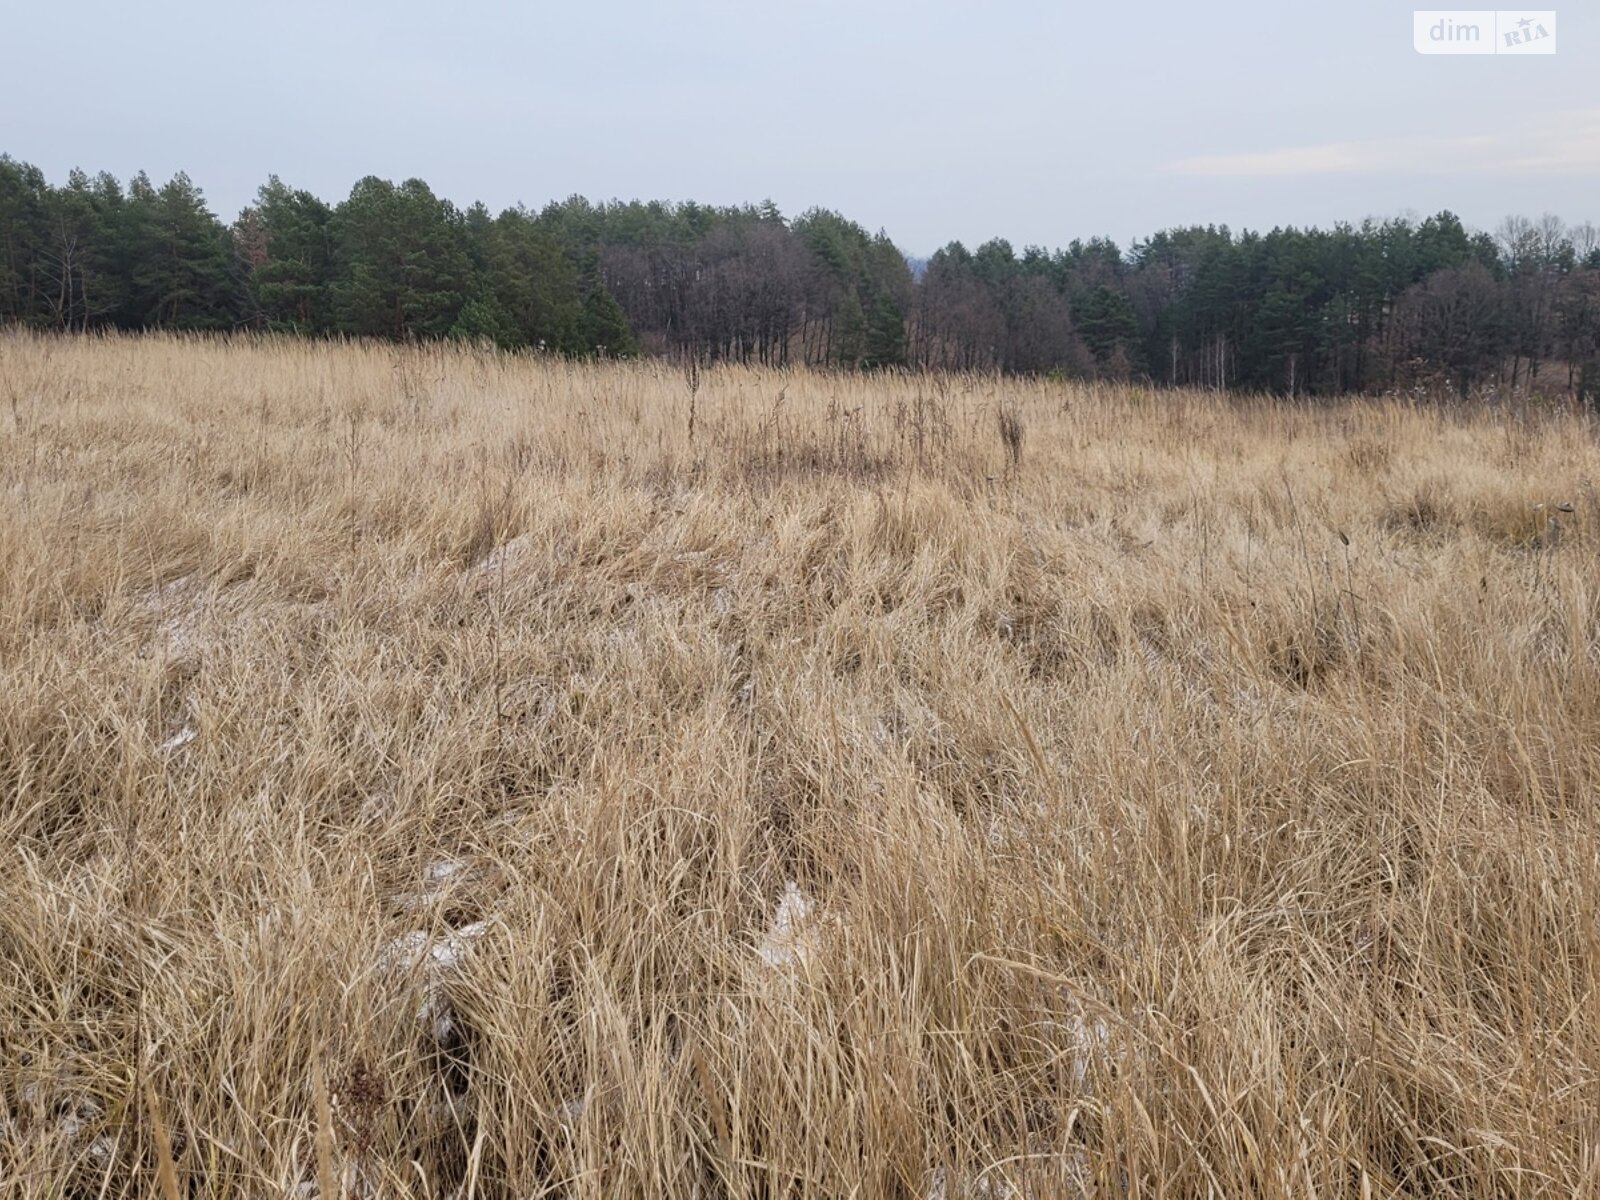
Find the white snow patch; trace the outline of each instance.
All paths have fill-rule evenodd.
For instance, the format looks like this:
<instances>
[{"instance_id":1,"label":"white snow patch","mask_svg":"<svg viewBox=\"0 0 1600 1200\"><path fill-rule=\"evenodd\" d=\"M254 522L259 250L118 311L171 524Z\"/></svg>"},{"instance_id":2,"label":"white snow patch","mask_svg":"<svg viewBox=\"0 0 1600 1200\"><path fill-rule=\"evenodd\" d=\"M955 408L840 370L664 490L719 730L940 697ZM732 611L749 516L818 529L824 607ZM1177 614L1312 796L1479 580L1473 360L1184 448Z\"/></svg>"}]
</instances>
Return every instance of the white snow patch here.
<instances>
[{"instance_id":1,"label":"white snow patch","mask_svg":"<svg viewBox=\"0 0 1600 1200\"><path fill-rule=\"evenodd\" d=\"M406 933L390 942L379 955L378 970L388 972L398 969L414 969L427 959L432 940L431 935L425 931L415 930Z\"/></svg>"},{"instance_id":2,"label":"white snow patch","mask_svg":"<svg viewBox=\"0 0 1600 1200\"><path fill-rule=\"evenodd\" d=\"M431 907L451 891L452 887L471 878L471 873L463 862L453 859L440 859L430 863L424 868L422 886L419 891L398 897L398 903L401 908L413 910Z\"/></svg>"},{"instance_id":3,"label":"white snow patch","mask_svg":"<svg viewBox=\"0 0 1600 1200\"><path fill-rule=\"evenodd\" d=\"M369 793L363 803L361 811L362 819L370 821L383 821L392 815L397 806L397 797L392 789L384 788Z\"/></svg>"},{"instance_id":4,"label":"white snow patch","mask_svg":"<svg viewBox=\"0 0 1600 1200\"><path fill-rule=\"evenodd\" d=\"M1007 1184L973 1173L964 1174L952 1182L948 1171L941 1167L932 1172L929 1184L924 1194L926 1200L999 1200L1009 1200L1013 1190Z\"/></svg>"},{"instance_id":5,"label":"white snow patch","mask_svg":"<svg viewBox=\"0 0 1600 1200\"><path fill-rule=\"evenodd\" d=\"M372 1200L378 1193L361 1168L357 1166L342 1171L338 1181L340 1196L336 1200ZM321 1200L321 1189L316 1180L304 1180L296 1186L292 1194L296 1200Z\"/></svg>"},{"instance_id":6,"label":"white snow patch","mask_svg":"<svg viewBox=\"0 0 1600 1200\"><path fill-rule=\"evenodd\" d=\"M1106 1022L1100 1018L1086 1019L1080 1015L1073 1015L1062 1022L1073 1051L1072 1074L1075 1086L1081 1089L1086 1083L1095 1064L1108 1059L1110 1035Z\"/></svg>"},{"instance_id":7,"label":"white snow patch","mask_svg":"<svg viewBox=\"0 0 1600 1200\"><path fill-rule=\"evenodd\" d=\"M142 592L133 602L136 609L157 619L152 642L174 661L187 662L199 657L208 642L200 627L205 613L204 583L194 575L184 575Z\"/></svg>"},{"instance_id":8,"label":"white snow patch","mask_svg":"<svg viewBox=\"0 0 1600 1200\"><path fill-rule=\"evenodd\" d=\"M931 1172L923 1196L925 1200L1030 1200L1069 1195L1089 1196L1092 1191L1088 1164L1080 1151L1070 1150L1064 1154L1045 1152L1008 1163L1005 1169L1015 1178L1007 1179L998 1166L963 1173L953 1178L946 1168L940 1167ZM1060 1190L1064 1183L1075 1190L1069 1194Z\"/></svg>"},{"instance_id":9,"label":"white snow patch","mask_svg":"<svg viewBox=\"0 0 1600 1200\"><path fill-rule=\"evenodd\" d=\"M802 893L793 880L786 883L777 905L773 921L756 953L771 968L791 967L805 962L811 949L806 926L814 910L814 902Z\"/></svg>"},{"instance_id":10,"label":"white snow patch","mask_svg":"<svg viewBox=\"0 0 1600 1200\"><path fill-rule=\"evenodd\" d=\"M480 574L490 575L499 573L504 569L512 566L529 555L535 548L533 536L525 533L515 537L495 548L478 563L476 568Z\"/></svg>"},{"instance_id":11,"label":"white snow patch","mask_svg":"<svg viewBox=\"0 0 1600 1200\"><path fill-rule=\"evenodd\" d=\"M425 886L431 888L443 886L462 872L464 866L459 861L450 859L432 861L425 869L424 874Z\"/></svg>"},{"instance_id":12,"label":"white snow patch","mask_svg":"<svg viewBox=\"0 0 1600 1200\"><path fill-rule=\"evenodd\" d=\"M103 1165L109 1163L113 1157L116 1146L116 1140L108 1135L101 1135L93 1140L86 1149L86 1156L97 1165Z\"/></svg>"},{"instance_id":13,"label":"white snow patch","mask_svg":"<svg viewBox=\"0 0 1600 1200\"><path fill-rule=\"evenodd\" d=\"M442 971L452 969L460 963L470 945L487 930L486 922L478 921L455 930L433 947L432 952L433 960Z\"/></svg>"},{"instance_id":14,"label":"white snow patch","mask_svg":"<svg viewBox=\"0 0 1600 1200\"><path fill-rule=\"evenodd\" d=\"M417 1011L417 1021L428 1028L436 1042L448 1041L455 1029L454 1015L445 988L447 978L463 961L471 946L487 930L487 924L481 921L438 935L419 930L413 930L391 941L380 954L377 967L380 972L421 972L423 996Z\"/></svg>"},{"instance_id":15,"label":"white snow patch","mask_svg":"<svg viewBox=\"0 0 1600 1200\"><path fill-rule=\"evenodd\" d=\"M447 998L436 988L430 988L419 1007L417 1017L419 1023L427 1027L435 1043L442 1045L450 1041L456 1029L454 1015Z\"/></svg>"},{"instance_id":16,"label":"white snow patch","mask_svg":"<svg viewBox=\"0 0 1600 1200\"><path fill-rule=\"evenodd\" d=\"M160 749L165 753L170 754L175 753L194 741L199 732L191 725L185 725L162 743Z\"/></svg>"},{"instance_id":17,"label":"white snow patch","mask_svg":"<svg viewBox=\"0 0 1600 1200\"><path fill-rule=\"evenodd\" d=\"M941 1167L933 1173L926 1196L927 1200L1012 1200L1025 1195L995 1173L981 1172L969 1172L951 1180L947 1171Z\"/></svg>"},{"instance_id":18,"label":"white snow patch","mask_svg":"<svg viewBox=\"0 0 1600 1200\"><path fill-rule=\"evenodd\" d=\"M487 930L487 923L479 921L441 934L434 934L421 930L413 930L390 942L379 957L379 969L383 971L412 970L422 967L433 973L446 973L459 965L473 942Z\"/></svg>"},{"instance_id":19,"label":"white snow patch","mask_svg":"<svg viewBox=\"0 0 1600 1200\"><path fill-rule=\"evenodd\" d=\"M60 1078L50 1082L33 1081L18 1088L17 1099L24 1112L19 1114L20 1120L0 1127L0 1141L18 1137L31 1129L33 1136L53 1136L56 1141L97 1162L109 1161L115 1141L103 1135L90 1138L91 1134L103 1128L106 1120L105 1108L92 1096L74 1090L70 1081Z\"/></svg>"}]
</instances>

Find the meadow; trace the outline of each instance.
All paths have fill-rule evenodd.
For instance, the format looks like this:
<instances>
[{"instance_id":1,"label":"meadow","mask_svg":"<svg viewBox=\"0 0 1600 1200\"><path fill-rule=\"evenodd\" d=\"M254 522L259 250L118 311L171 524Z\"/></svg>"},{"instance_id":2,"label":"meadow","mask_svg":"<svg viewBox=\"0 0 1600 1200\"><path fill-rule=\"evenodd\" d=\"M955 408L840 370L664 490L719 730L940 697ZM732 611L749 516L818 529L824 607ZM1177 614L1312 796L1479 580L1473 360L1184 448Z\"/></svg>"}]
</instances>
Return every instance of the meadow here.
<instances>
[{"instance_id":1,"label":"meadow","mask_svg":"<svg viewBox=\"0 0 1600 1200\"><path fill-rule=\"evenodd\" d=\"M47 337L0 333L0 1193L20 1197L813 1198L1563 1196L1600 1193L1600 442L1591 417L1557 407L1392 397L1316 403L972 375L855 375L631 362L584 364L480 349L152 336Z\"/></svg>"}]
</instances>

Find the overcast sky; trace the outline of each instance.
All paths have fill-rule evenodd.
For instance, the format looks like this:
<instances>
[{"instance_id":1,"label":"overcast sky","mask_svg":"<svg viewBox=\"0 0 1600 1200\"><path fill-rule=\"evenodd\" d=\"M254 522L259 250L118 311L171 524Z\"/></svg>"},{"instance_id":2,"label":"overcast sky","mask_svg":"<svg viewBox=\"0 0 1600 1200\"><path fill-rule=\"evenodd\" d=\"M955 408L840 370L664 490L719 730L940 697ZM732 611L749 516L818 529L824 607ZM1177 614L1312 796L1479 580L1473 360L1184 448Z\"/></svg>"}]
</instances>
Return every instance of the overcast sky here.
<instances>
[{"instance_id":1,"label":"overcast sky","mask_svg":"<svg viewBox=\"0 0 1600 1200\"><path fill-rule=\"evenodd\" d=\"M789 215L815 205L834 208L921 254L954 239L1054 246L1099 233L1125 242L1168 225L1219 222L1257 228L1452 210L1485 229L1510 212L1600 221L1600 7L1590 0L1560 10L1555 56L1421 57L1412 46L1412 4L1381 0L1132 0L1101 6L1062 3L818 0L779 6L752 0L632 4L286 0L264 5L79 1L71 4L7 4L0 148L61 180L72 166L164 179L182 168L230 220L269 173L335 201L361 176L420 177L456 202L538 206L558 197L694 199L718 204L773 199Z\"/></svg>"}]
</instances>

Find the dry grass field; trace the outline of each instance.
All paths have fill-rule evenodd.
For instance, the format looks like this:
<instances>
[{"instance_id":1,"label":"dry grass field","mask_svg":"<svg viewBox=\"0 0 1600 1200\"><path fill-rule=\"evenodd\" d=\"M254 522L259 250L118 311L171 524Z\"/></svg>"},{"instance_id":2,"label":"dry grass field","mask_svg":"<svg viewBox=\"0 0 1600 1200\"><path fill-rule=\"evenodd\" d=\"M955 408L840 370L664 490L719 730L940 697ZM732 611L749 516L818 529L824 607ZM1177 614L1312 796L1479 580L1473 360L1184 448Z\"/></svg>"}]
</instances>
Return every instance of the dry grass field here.
<instances>
[{"instance_id":1,"label":"dry grass field","mask_svg":"<svg viewBox=\"0 0 1600 1200\"><path fill-rule=\"evenodd\" d=\"M1600 440L1582 415L1363 401L1321 406L990 378L872 377L543 361L465 349L0 335L0 1194L21 1197L901 1198L1511 1196L1600 1194Z\"/></svg>"}]
</instances>

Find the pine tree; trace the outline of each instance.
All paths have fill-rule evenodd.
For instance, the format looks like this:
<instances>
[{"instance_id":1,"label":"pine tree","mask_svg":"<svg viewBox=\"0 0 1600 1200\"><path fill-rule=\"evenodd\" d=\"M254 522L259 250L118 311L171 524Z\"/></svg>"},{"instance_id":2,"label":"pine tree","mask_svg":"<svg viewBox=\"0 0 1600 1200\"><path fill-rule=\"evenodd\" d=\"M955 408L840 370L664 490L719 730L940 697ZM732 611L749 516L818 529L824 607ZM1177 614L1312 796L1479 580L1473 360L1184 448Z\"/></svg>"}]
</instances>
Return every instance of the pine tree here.
<instances>
[{"instance_id":1,"label":"pine tree","mask_svg":"<svg viewBox=\"0 0 1600 1200\"><path fill-rule=\"evenodd\" d=\"M583 353L616 358L632 356L637 353L637 346L622 309L613 296L600 285L595 285L584 299L582 325Z\"/></svg>"},{"instance_id":2,"label":"pine tree","mask_svg":"<svg viewBox=\"0 0 1600 1200\"><path fill-rule=\"evenodd\" d=\"M231 325L237 309L230 290L229 251L224 228L204 203L203 195L181 171L157 192L156 248L152 274L157 290L155 324L176 328L224 328Z\"/></svg>"},{"instance_id":3,"label":"pine tree","mask_svg":"<svg viewBox=\"0 0 1600 1200\"><path fill-rule=\"evenodd\" d=\"M250 284L256 303L271 327L307 333L327 331L332 325L332 276L333 272L332 209L307 191L290 189L274 176L259 190L256 204L265 238L266 259L251 271Z\"/></svg>"},{"instance_id":4,"label":"pine tree","mask_svg":"<svg viewBox=\"0 0 1600 1200\"><path fill-rule=\"evenodd\" d=\"M864 310L856 290L853 288L845 293L838 307L834 337L838 365L848 367L859 366L866 351L867 326Z\"/></svg>"},{"instance_id":5,"label":"pine tree","mask_svg":"<svg viewBox=\"0 0 1600 1200\"><path fill-rule=\"evenodd\" d=\"M502 344L583 353L583 303L577 274L554 238L520 209L504 211L484 233L480 285L494 301L504 320Z\"/></svg>"},{"instance_id":6,"label":"pine tree","mask_svg":"<svg viewBox=\"0 0 1600 1200\"><path fill-rule=\"evenodd\" d=\"M35 167L0 154L0 322L44 322L45 316L39 272L46 238L48 187L42 173Z\"/></svg>"},{"instance_id":7,"label":"pine tree","mask_svg":"<svg viewBox=\"0 0 1600 1200\"><path fill-rule=\"evenodd\" d=\"M460 216L450 204L437 198L421 180L411 179L399 186L370 176L360 181L334 215L338 276L332 290L338 328L344 332L400 339L446 335L453 326L470 288L470 266L464 250Z\"/></svg>"},{"instance_id":8,"label":"pine tree","mask_svg":"<svg viewBox=\"0 0 1600 1200\"><path fill-rule=\"evenodd\" d=\"M450 330L450 337L460 340L480 342L485 341L504 348L512 348L518 344L515 338L512 322L492 295L478 295L463 306Z\"/></svg>"},{"instance_id":9,"label":"pine tree","mask_svg":"<svg viewBox=\"0 0 1600 1200\"><path fill-rule=\"evenodd\" d=\"M864 335L863 345L862 366L869 368L902 367L906 361L906 332L904 315L890 296L883 296L878 301Z\"/></svg>"},{"instance_id":10,"label":"pine tree","mask_svg":"<svg viewBox=\"0 0 1600 1200\"><path fill-rule=\"evenodd\" d=\"M1103 283L1089 292L1074 311L1074 321L1079 334L1100 367L1110 367L1118 356L1125 362L1130 360L1139 340L1139 328L1137 318L1126 295Z\"/></svg>"}]
</instances>

